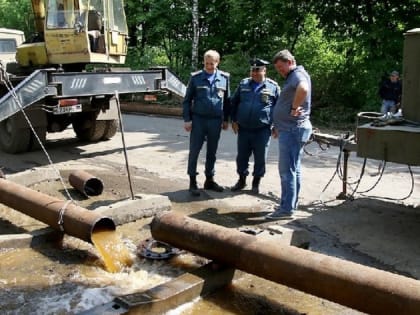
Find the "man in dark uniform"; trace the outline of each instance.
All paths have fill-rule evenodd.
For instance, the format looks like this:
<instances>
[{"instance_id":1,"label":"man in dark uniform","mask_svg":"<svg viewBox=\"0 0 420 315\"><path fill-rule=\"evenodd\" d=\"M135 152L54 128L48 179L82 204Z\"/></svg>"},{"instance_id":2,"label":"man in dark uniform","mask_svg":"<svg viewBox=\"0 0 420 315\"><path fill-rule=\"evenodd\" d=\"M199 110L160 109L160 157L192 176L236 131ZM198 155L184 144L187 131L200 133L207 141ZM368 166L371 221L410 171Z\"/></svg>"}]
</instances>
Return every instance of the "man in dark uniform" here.
<instances>
[{"instance_id":1,"label":"man in dark uniform","mask_svg":"<svg viewBox=\"0 0 420 315\"><path fill-rule=\"evenodd\" d=\"M280 92L280 88L276 82L266 77L266 66L269 62L256 58L249 61L251 65L250 77L242 80L231 99L231 111L232 128L235 134L238 133L237 146L237 156L236 161L239 178L237 182L231 189L233 191L238 191L243 189L246 185L246 178L249 173L248 169L250 155L254 154L254 165L252 187L252 193L258 193L260 181L264 175L266 170L266 158L271 136L272 115L272 111Z\"/></svg>"},{"instance_id":2,"label":"man in dark uniform","mask_svg":"<svg viewBox=\"0 0 420 315\"><path fill-rule=\"evenodd\" d=\"M197 170L197 162L201 148L205 140L207 141L207 147L205 167L205 173L206 179L204 185L204 189L222 192L223 188L214 181L216 155L221 129L227 130L230 110L229 105L230 92L229 79L229 74L217 69L220 59L218 51L210 50L204 54L204 69L196 72L192 74L188 84L185 97L183 103L183 110L184 128L187 132L191 132L190 139L188 165L188 173L190 180L189 191L194 196L200 196L196 180Z\"/></svg>"}]
</instances>

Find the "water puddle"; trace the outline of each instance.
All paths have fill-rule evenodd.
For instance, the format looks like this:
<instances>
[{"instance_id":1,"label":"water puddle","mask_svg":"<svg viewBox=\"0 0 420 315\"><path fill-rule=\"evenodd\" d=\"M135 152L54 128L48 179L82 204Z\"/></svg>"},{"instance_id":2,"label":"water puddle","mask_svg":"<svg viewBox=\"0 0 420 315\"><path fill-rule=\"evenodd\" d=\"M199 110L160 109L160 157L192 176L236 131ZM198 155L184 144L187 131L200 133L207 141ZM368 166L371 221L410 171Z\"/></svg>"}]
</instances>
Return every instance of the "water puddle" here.
<instances>
[{"instance_id":1,"label":"water puddle","mask_svg":"<svg viewBox=\"0 0 420 315\"><path fill-rule=\"evenodd\" d=\"M61 248L42 248L34 249L30 248L7 250L0 250L0 314L75 314L90 309L98 305L112 301L114 297L149 289L180 275L184 272L178 267L163 261L149 261L136 256L137 245L126 239L115 241L115 232L110 238L113 245L117 244L117 250L110 256L117 256L119 263L108 264L110 272L103 268L102 258L98 258L98 253L92 245L77 239L66 237ZM110 236L98 232L99 241L105 240ZM111 250L116 247L104 245ZM108 257L104 259L114 259Z\"/></svg>"}]
</instances>

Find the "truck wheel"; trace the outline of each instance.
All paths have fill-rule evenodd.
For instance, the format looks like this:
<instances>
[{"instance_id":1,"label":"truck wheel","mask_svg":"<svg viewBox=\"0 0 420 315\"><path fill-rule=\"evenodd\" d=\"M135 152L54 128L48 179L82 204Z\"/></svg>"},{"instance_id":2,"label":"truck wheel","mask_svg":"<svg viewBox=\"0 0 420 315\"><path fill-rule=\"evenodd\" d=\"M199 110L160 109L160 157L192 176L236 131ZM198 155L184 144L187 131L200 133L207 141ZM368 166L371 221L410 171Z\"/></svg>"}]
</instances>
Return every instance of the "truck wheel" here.
<instances>
[{"instance_id":1,"label":"truck wheel","mask_svg":"<svg viewBox=\"0 0 420 315\"><path fill-rule=\"evenodd\" d=\"M116 133L118 129L119 123L118 125L118 120L106 120L106 126L104 134L102 138L102 140L108 140L112 138Z\"/></svg>"},{"instance_id":2,"label":"truck wheel","mask_svg":"<svg viewBox=\"0 0 420 315\"><path fill-rule=\"evenodd\" d=\"M19 128L16 117L14 116L0 122L0 147L4 152L11 153L19 153L28 151L30 143L31 131L29 128Z\"/></svg>"},{"instance_id":3,"label":"truck wheel","mask_svg":"<svg viewBox=\"0 0 420 315\"><path fill-rule=\"evenodd\" d=\"M102 120L82 119L73 122L73 128L78 138L83 141L96 142L100 140L104 136L106 128L106 121Z\"/></svg>"},{"instance_id":4,"label":"truck wheel","mask_svg":"<svg viewBox=\"0 0 420 315\"><path fill-rule=\"evenodd\" d=\"M37 150L41 149L41 146L32 131L29 133L31 134L30 139L29 150ZM45 127L34 127L35 131L37 134L42 143L44 144L46 141L47 128Z\"/></svg>"}]
</instances>

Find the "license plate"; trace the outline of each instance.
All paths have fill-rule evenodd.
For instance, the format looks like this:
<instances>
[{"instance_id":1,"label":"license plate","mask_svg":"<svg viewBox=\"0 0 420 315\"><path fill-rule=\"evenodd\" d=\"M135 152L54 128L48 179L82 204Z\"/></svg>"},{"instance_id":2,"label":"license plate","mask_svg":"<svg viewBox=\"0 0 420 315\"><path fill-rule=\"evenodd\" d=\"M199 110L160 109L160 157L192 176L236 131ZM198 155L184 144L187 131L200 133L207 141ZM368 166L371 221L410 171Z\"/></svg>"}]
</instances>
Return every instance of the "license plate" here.
<instances>
[{"instance_id":1,"label":"license plate","mask_svg":"<svg viewBox=\"0 0 420 315\"><path fill-rule=\"evenodd\" d=\"M64 107L58 106L53 109L53 113L56 115L66 114L71 113L82 112L82 105L80 104L75 104L77 105L66 106Z\"/></svg>"}]
</instances>

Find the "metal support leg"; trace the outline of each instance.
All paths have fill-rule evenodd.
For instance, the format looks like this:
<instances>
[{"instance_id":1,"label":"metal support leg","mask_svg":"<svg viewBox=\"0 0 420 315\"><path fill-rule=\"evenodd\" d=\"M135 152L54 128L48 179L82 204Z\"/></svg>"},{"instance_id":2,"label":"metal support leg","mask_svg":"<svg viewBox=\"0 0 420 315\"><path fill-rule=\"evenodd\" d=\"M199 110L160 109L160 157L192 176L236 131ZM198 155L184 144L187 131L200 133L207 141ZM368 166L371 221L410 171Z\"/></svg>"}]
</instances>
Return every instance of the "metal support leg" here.
<instances>
[{"instance_id":1,"label":"metal support leg","mask_svg":"<svg viewBox=\"0 0 420 315\"><path fill-rule=\"evenodd\" d=\"M340 200L346 200L350 197L347 194L347 187L348 167L348 160L351 152L345 149L343 151L344 155L343 156L343 174L342 187L342 191L336 198Z\"/></svg>"}]
</instances>

